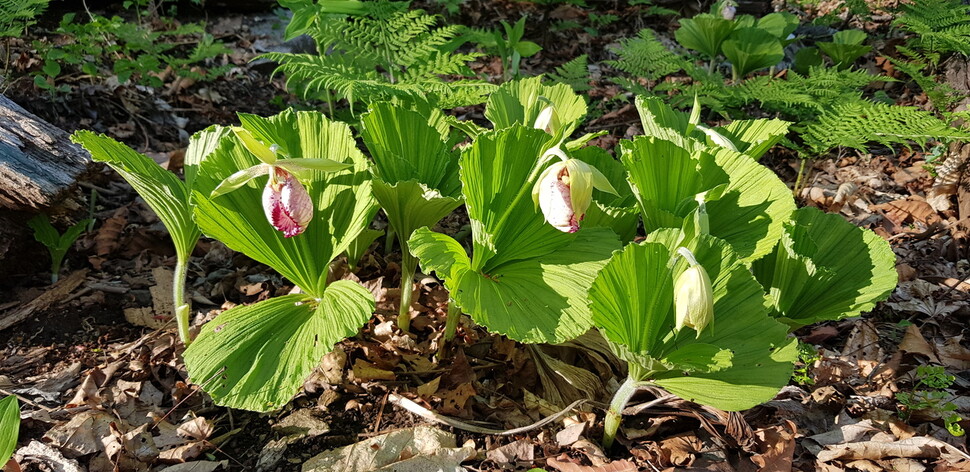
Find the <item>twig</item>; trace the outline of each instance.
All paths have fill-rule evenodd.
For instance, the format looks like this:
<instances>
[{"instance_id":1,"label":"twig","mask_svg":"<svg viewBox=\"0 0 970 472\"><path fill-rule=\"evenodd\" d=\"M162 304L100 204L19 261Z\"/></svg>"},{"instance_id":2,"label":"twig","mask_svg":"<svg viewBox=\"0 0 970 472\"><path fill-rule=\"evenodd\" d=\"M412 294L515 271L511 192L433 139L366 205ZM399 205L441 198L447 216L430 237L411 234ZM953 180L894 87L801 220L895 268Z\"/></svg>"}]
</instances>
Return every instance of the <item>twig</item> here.
<instances>
[{"instance_id":1,"label":"twig","mask_svg":"<svg viewBox=\"0 0 970 472\"><path fill-rule=\"evenodd\" d=\"M18 394L2 389L0 389L0 393L4 394L6 396L14 396L24 403L28 404L37 408L43 409L49 413L55 411L55 410L40 404L34 402Z\"/></svg>"},{"instance_id":2,"label":"twig","mask_svg":"<svg viewBox=\"0 0 970 472\"><path fill-rule=\"evenodd\" d=\"M624 409L622 413L624 415L630 416L638 414L657 405L668 402L668 401L678 399L677 395L668 394L647 402L632 406Z\"/></svg>"},{"instance_id":3,"label":"twig","mask_svg":"<svg viewBox=\"0 0 970 472\"><path fill-rule=\"evenodd\" d=\"M518 434L539 428L557 420L589 400L583 399L575 401L564 409L533 424L508 430L491 429L472 425L462 421L435 413L402 396L392 393L387 396L390 402L426 420L443 424L467 431L476 433L506 436Z\"/></svg>"}]
</instances>

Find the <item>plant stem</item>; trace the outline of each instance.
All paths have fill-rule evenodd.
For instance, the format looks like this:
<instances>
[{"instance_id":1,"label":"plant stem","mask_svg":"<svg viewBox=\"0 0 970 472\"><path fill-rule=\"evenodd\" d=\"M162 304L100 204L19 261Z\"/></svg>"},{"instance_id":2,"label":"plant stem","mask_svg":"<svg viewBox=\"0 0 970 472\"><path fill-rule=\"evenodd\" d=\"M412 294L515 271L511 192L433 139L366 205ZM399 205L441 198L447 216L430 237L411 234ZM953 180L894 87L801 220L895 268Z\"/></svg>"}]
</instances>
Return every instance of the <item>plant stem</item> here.
<instances>
[{"instance_id":1,"label":"plant stem","mask_svg":"<svg viewBox=\"0 0 970 472\"><path fill-rule=\"evenodd\" d=\"M178 327L179 336L182 342L187 346L191 343L189 331L190 325L189 314L190 316L190 307L185 298L185 291L189 254L177 253L176 264L173 279L173 300L175 308L174 313Z\"/></svg>"},{"instance_id":2,"label":"plant stem","mask_svg":"<svg viewBox=\"0 0 970 472\"><path fill-rule=\"evenodd\" d=\"M604 450L609 449L613 444L617 431L622 420L622 411L639 386L639 382L628 376L627 378L617 391L611 401L609 409L606 414L602 444Z\"/></svg>"},{"instance_id":3,"label":"plant stem","mask_svg":"<svg viewBox=\"0 0 970 472\"><path fill-rule=\"evenodd\" d=\"M448 309L444 334L444 341L447 342L455 338L457 326L459 323L461 316L461 310L455 302L454 299L449 297Z\"/></svg>"},{"instance_id":4,"label":"plant stem","mask_svg":"<svg viewBox=\"0 0 970 472\"><path fill-rule=\"evenodd\" d=\"M406 243L398 241L402 251L402 267L400 291L401 291L401 300L398 319L398 327L404 332L409 331L410 319L410 307L412 302L413 286L413 281L417 266L417 259L408 252Z\"/></svg>"},{"instance_id":5,"label":"plant stem","mask_svg":"<svg viewBox=\"0 0 970 472\"><path fill-rule=\"evenodd\" d=\"M800 161L799 169L793 189L793 196L797 199L800 187L804 178L807 158L802 158L801 163Z\"/></svg>"}]
</instances>

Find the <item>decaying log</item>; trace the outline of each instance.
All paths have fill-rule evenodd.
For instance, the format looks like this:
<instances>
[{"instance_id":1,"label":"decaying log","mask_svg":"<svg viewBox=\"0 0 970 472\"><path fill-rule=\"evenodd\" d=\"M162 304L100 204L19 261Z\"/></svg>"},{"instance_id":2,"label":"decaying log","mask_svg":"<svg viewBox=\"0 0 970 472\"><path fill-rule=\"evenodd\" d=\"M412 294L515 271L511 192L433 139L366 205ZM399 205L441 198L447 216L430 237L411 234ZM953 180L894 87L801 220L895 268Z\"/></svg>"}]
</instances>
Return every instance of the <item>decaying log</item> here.
<instances>
[{"instance_id":1,"label":"decaying log","mask_svg":"<svg viewBox=\"0 0 970 472\"><path fill-rule=\"evenodd\" d=\"M89 155L79 146L71 143L67 133L31 114L4 96L0 95L0 207L10 210L34 212L54 206L87 168L91 161Z\"/></svg>"},{"instance_id":2,"label":"decaying log","mask_svg":"<svg viewBox=\"0 0 970 472\"><path fill-rule=\"evenodd\" d=\"M80 208L79 202L74 201L72 189L78 179L88 168L91 163L88 153L70 141L67 133L35 116L4 96L0 94L0 260L33 239L25 222L35 214L61 208Z\"/></svg>"}]
</instances>

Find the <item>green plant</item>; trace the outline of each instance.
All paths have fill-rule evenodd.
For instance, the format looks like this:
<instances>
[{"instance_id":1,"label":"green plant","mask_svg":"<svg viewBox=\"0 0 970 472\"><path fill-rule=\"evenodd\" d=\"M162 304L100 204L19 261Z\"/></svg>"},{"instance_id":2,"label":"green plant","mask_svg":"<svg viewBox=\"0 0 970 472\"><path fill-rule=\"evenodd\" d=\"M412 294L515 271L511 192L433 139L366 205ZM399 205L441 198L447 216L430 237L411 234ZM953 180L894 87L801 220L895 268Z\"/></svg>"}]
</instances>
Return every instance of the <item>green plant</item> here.
<instances>
[{"instance_id":1,"label":"green plant","mask_svg":"<svg viewBox=\"0 0 970 472\"><path fill-rule=\"evenodd\" d=\"M539 45L531 41L523 40L525 29L526 16L522 16L514 25L502 20L501 24L504 31L494 30L493 35L498 56L502 58L503 66L503 82L519 77L519 71L522 58L530 57L538 53L542 49Z\"/></svg>"},{"instance_id":2,"label":"green plant","mask_svg":"<svg viewBox=\"0 0 970 472\"><path fill-rule=\"evenodd\" d=\"M619 20L618 16L614 14L598 14L594 12L590 12L588 16L589 26L585 27L584 30L593 37L599 36L599 29L605 26L607 26Z\"/></svg>"},{"instance_id":3,"label":"green plant","mask_svg":"<svg viewBox=\"0 0 970 472\"><path fill-rule=\"evenodd\" d=\"M954 385L955 377L946 373L945 367L939 366L924 366L918 366L916 371L915 384L912 392L897 392L896 398L902 406L899 412L900 418L905 421L909 419L913 412L920 410L930 410L942 419L948 432L954 436L962 436L966 433L959 423L963 419L956 411L958 406L946 400L952 396L944 390Z\"/></svg>"},{"instance_id":4,"label":"green plant","mask_svg":"<svg viewBox=\"0 0 970 472\"><path fill-rule=\"evenodd\" d=\"M286 32L287 40L302 34L309 34L317 44L317 54L269 53L260 56L281 64L275 71L287 75L287 84L304 98L323 99L329 101L331 113L335 110L334 98L347 100L352 114L356 101L371 103L395 98L408 100L427 99L444 108L480 103L494 87L482 81L465 79L474 75L465 63L481 56L477 53L454 53L460 43L461 25L436 26L438 18L418 10L407 10L408 3L384 1L360 2L352 0L315 3L311 0L292 0L282 4L295 12ZM461 80L445 81L442 76L459 76Z\"/></svg>"},{"instance_id":5,"label":"green plant","mask_svg":"<svg viewBox=\"0 0 970 472\"><path fill-rule=\"evenodd\" d=\"M798 351L798 358L793 371L791 379L794 382L801 385L809 386L814 384L814 380L810 373L811 366L821 357L818 351L813 345L801 342L799 342L797 347Z\"/></svg>"},{"instance_id":6,"label":"green plant","mask_svg":"<svg viewBox=\"0 0 970 472\"><path fill-rule=\"evenodd\" d=\"M46 214L39 214L28 221L28 225L34 230L34 238L48 248L51 258L51 282L55 283L58 279L62 261L67 252L80 235L93 220L89 219L82 220L68 228L63 235L59 234L57 230L52 226Z\"/></svg>"},{"instance_id":7,"label":"green plant","mask_svg":"<svg viewBox=\"0 0 970 472\"><path fill-rule=\"evenodd\" d=\"M369 291L351 280L333 280L331 262L351 247L368 226L377 210L366 158L358 151L351 130L346 124L329 120L320 113L287 111L270 118L239 114L243 132L228 133L217 127L213 132L222 134L215 148L202 159L190 188L192 216L203 233L223 242L229 247L271 267L300 288L299 292L224 311L202 328L197 338L183 354L191 380L205 389L219 405L258 411L276 410L290 400L322 358L339 341L357 332L373 313L374 299ZM255 177L228 192L218 191L242 171L265 164L267 150L275 154L277 168L306 162L324 156L343 165L337 172L329 161L294 174L312 207L300 234L287 236L268 221L264 207L266 192L263 177Z\"/></svg>"},{"instance_id":8,"label":"green plant","mask_svg":"<svg viewBox=\"0 0 970 472\"><path fill-rule=\"evenodd\" d=\"M667 49L656 37L656 33L649 29L642 29L636 38L627 38L619 41L619 46L612 50L618 56L617 60L603 61L609 65L632 76L645 78L649 80L656 80L661 77L673 74L689 67L689 63L679 55Z\"/></svg>"},{"instance_id":9,"label":"green plant","mask_svg":"<svg viewBox=\"0 0 970 472\"><path fill-rule=\"evenodd\" d=\"M604 447L610 447L620 422L620 413L636 389L643 385L657 385L685 399L727 410L742 410L771 399L789 380L796 355L796 340L787 337L787 328L768 317L763 305L763 292L746 267L724 241L705 235L690 237L678 230L664 229L649 234L644 242L630 245L615 254L600 272L589 291L593 322L604 335L617 355L628 363L629 375L611 401L604 430ZM684 249L710 277L713 283L704 296L711 300L713 309L707 314L712 320L713 325L676 331L675 313L682 302L675 295L675 283L690 265Z\"/></svg>"},{"instance_id":10,"label":"green plant","mask_svg":"<svg viewBox=\"0 0 970 472\"><path fill-rule=\"evenodd\" d=\"M34 83L39 88L53 92L63 92L69 90L68 84L59 84L69 72L78 71L79 75L92 81L98 77L114 75L120 84L130 81L143 85L158 87L162 85L161 73L168 68L177 76L202 81L210 81L228 71L231 65L206 67L212 59L230 51L206 32L202 24L188 23L155 29L145 24L127 21L118 16L108 17L91 14L87 23L78 22L73 12L63 17L55 32L68 40L57 46L37 40L33 44L44 61L43 67L34 74ZM185 47L186 43L195 45L191 48ZM188 42L184 38L194 38Z\"/></svg>"},{"instance_id":11,"label":"green plant","mask_svg":"<svg viewBox=\"0 0 970 472\"><path fill-rule=\"evenodd\" d=\"M9 71L11 54L10 45L10 39L22 35L26 29L34 24L36 20L46 9L50 0L0 0L0 36L4 42L4 77Z\"/></svg>"},{"instance_id":12,"label":"green plant","mask_svg":"<svg viewBox=\"0 0 970 472\"><path fill-rule=\"evenodd\" d=\"M387 216L389 223L388 234L396 236L401 250L401 301L397 325L406 332L409 326L413 278L417 268L417 260L409 250L408 239L416 229L426 226L430 227L461 204L457 154L450 136L450 125L434 126L444 117L437 111L438 121L421 113L387 103L379 103L371 106L370 110L361 117L361 136L373 158L374 194Z\"/></svg>"},{"instance_id":13,"label":"green plant","mask_svg":"<svg viewBox=\"0 0 970 472\"><path fill-rule=\"evenodd\" d=\"M585 53L563 64L555 69L555 71L547 74L550 79L556 82L568 85L577 93L587 91L591 89L588 65L588 56Z\"/></svg>"},{"instance_id":14,"label":"green plant","mask_svg":"<svg viewBox=\"0 0 970 472\"><path fill-rule=\"evenodd\" d=\"M450 15L454 15L460 12L461 7L465 0L435 0L438 4L442 5L445 9Z\"/></svg>"},{"instance_id":15,"label":"green plant","mask_svg":"<svg viewBox=\"0 0 970 472\"><path fill-rule=\"evenodd\" d=\"M174 316L178 325L180 338L187 346L191 341L189 334L190 305L185 296L185 285L189 260L201 233L192 216L192 209L189 200L191 190L195 184L199 164L204 156L212 152L225 130L209 129L194 135L186 152L184 164L184 181L180 180L176 175L162 168L150 158L106 136L87 131L78 131L71 136L72 141L81 145L89 152L94 160L107 163L131 185L159 217L169 233L176 250L176 263L173 279L173 296Z\"/></svg>"},{"instance_id":16,"label":"green plant","mask_svg":"<svg viewBox=\"0 0 970 472\"><path fill-rule=\"evenodd\" d=\"M843 30L834 34L832 42L821 42L817 43L817 47L823 52L831 58L835 68L840 70L849 68L856 60L871 51L873 47L862 44L867 37L864 31L858 30Z\"/></svg>"},{"instance_id":17,"label":"green plant","mask_svg":"<svg viewBox=\"0 0 970 472\"><path fill-rule=\"evenodd\" d=\"M17 397L11 395L0 400L0 465L5 465L11 457L16 447L19 432L20 418L20 412Z\"/></svg>"},{"instance_id":18,"label":"green plant","mask_svg":"<svg viewBox=\"0 0 970 472\"><path fill-rule=\"evenodd\" d=\"M907 38L907 47L931 53L942 54L956 52L966 56L970 55L970 6L958 0L923 0L916 2L899 4L899 11L893 24L912 34Z\"/></svg>"},{"instance_id":19,"label":"green plant","mask_svg":"<svg viewBox=\"0 0 970 472\"><path fill-rule=\"evenodd\" d=\"M772 316L794 328L825 320L834 320L857 315L874 307L876 302L886 299L897 285L896 258L888 243L873 232L855 226L838 215L824 213L816 208L802 208L794 212L790 222L785 225L782 237L774 251L752 264L752 272L767 292Z\"/></svg>"}]
</instances>

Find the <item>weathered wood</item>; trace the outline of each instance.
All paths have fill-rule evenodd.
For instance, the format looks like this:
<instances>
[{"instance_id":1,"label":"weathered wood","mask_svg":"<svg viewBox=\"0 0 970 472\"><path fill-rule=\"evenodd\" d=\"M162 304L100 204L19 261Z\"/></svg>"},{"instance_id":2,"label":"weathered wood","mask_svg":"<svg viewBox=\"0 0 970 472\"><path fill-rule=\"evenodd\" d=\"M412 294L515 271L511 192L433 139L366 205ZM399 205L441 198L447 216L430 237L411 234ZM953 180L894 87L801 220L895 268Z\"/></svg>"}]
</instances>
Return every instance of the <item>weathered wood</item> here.
<instances>
[{"instance_id":1,"label":"weathered wood","mask_svg":"<svg viewBox=\"0 0 970 472\"><path fill-rule=\"evenodd\" d=\"M5 96L0 95L0 208L35 213L55 205L65 196L66 192L87 169L91 162L88 153L70 141L67 133L31 114Z\"/></svg>"}]
</instances>

